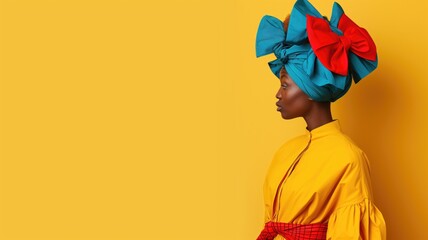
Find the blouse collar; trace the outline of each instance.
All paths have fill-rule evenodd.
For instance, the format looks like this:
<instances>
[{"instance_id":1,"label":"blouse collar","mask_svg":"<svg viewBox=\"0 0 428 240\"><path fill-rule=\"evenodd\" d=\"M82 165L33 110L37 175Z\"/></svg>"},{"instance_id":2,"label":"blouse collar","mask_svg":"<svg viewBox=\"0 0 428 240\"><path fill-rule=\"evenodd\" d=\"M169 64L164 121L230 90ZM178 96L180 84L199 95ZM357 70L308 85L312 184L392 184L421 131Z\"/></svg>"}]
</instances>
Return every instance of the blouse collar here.
<instances>
[{"instance_id":1,"label":"blouse collar","mask_svg":"<svg viewBox=\"0 0 428 240\"><path fill-rule=\"evenodd\" d=\"M334 120L309 131L306 127L306 134L313 140L317 138L320 138L329 135L342 132L341 131L341 129L340 124L338 119L336 119Z\"/></svg>"}]
</instances>

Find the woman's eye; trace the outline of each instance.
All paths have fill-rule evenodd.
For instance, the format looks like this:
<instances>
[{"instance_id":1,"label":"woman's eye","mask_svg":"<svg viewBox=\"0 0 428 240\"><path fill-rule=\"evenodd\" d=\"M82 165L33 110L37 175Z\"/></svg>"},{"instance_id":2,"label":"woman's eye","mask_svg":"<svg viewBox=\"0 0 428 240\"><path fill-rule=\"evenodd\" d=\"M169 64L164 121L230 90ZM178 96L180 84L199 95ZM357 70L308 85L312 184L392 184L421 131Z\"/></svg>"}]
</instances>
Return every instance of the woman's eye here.
<instances>
[{"instance_id":1,"label":"woman's eye","mask_svg":"<svg viewBox=\"0 0 428 240\"><path fill-rule=\"evenodd\" d=\"M287 85L283 84L282 86L283 88L287 88Z\"/></svg>"}]
</instances>

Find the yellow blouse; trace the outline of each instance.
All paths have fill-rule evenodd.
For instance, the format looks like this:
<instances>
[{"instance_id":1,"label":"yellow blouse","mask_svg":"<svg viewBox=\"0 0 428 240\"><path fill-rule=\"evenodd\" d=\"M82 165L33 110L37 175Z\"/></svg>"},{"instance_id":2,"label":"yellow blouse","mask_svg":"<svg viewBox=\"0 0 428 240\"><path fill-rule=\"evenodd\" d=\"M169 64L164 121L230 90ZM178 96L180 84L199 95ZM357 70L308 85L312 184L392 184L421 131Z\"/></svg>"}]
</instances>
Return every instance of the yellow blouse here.
<instances>
[{"instance_id":1,"label":"yellow blouse","mask_svg":"<svg viewBox=\"0 0 428 240\"><path fill-rule=\"evenodd\" d=\"M347 136L342 133L338 120L334 120L287 142L281 146L275 154L267 173L264 185L265 215L265 222L272 221L290 223L308 224L315 223L328 223L327 240L351 240L368 239L373 240L386 239L386 225L382 214L373 203L370 175L370 164L364 152ZM291 173L283 182L282 187L279 186L285 174L290 168ZM273 202L278 188L278 195L275 207ZM285 239L279 235L275 239ZM272 217L274 206L276 214ZM297 163L293 170L293 162Z\"/></svg>"}]
</instances>

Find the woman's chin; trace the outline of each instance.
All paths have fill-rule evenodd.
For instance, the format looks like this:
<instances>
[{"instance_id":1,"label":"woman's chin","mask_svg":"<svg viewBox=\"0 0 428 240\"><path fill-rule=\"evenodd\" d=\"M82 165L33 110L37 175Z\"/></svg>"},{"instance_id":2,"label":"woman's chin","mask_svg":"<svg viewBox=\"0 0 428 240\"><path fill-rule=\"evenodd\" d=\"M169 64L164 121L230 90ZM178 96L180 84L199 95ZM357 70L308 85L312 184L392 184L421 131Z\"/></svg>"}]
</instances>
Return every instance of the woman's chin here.
<instances>
[{"instance_id":1,"label":"woman's chin","mask_svg":"<svg viewBox=\"0 0 428 240\"><path fill-rule=\"evenodd\" d=\"M281 112L280 110L281 116L282 118L286 120L289 120L297 117L291 116L286 112L282 110Z\"/></svg>"},{"instance_id":2,"label":"woman's chin","mask_svg":"<svg viewBox=\"0 0 428 240\"><path fill-rule=\"evenodd\" d=\"M282 118L285 119L289 119L289 118L285 112L284 111L280 111L281 115Z\"/></svg>"}]
</instances>

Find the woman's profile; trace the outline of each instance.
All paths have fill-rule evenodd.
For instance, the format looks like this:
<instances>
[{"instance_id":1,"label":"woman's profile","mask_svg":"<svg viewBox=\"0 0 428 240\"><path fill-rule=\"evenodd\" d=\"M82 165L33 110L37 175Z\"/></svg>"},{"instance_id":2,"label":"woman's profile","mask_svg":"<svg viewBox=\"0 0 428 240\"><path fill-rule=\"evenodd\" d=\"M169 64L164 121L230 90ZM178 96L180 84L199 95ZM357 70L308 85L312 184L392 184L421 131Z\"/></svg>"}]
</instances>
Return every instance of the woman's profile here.
<instances>
[{"instance_id":1,"label":"woman's profile","mask_svg":"<svg viewBox=\"0 0 428 240\"><path fill-rule=\"evenodd\" d=\"M280 79L280 88L276 94L278 110L283 119L303 118L307 124L306 133L284 143L276 152L269 167L264 184L265 220L264 228L257 239L261 240L284 239L290 240L313 239L349 240L354 239L386 239L386 227L382 212L374 205L370 176L370 164L366 155L350 138L341 131L339 120L332 118L330 104L343 96L350 88L352 80L356 83L376 69L378 61L375 43L367 31L360 27L349 18L338 3L334 3L331 19L324 17L306 0L297 0L289 16L283 21L268 15L263 16L258 28L256 40L256 57L274 53L277 59L268 63L271 70Z\"/></svg>"}]
</instances>

